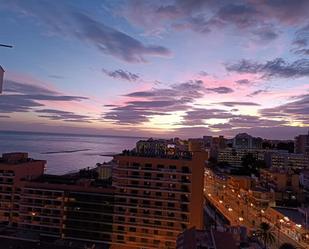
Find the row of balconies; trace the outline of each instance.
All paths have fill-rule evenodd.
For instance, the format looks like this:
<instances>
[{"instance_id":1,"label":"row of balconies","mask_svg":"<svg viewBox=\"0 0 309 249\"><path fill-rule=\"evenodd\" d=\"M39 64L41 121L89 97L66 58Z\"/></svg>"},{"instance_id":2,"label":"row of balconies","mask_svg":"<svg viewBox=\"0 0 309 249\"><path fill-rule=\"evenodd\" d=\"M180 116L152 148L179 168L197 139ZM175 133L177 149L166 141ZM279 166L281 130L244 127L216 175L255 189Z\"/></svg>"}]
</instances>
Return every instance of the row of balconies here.
<instances>
[{"instance_id":1,"label":"row of balconies","mask_svg":"<svg viewBox=\"0 0 309 249\"><path fill-rule=\"evenodd\" d=\"M124 227L131 227L133 226L137 228L143 228L160 230L164 231L177 232L184 230L188 228L188 223L184 222L164 222L160 220L150 220L147 218L140 218L142 219L137 219L134 221L129 221L121 222L117 223L117 221L114 222L115 225L120 225Z\"/></svg>"},{"instance_id":2,"label":"row of balconies","mask_svg":"<svg viewBox=\"0 0 309 249\"><path fill-rule=\"evenodd\" d=\"M176 195L170 196L166 193L157 192L149 191L141 191L141 193L139 194L132 194L132 193L129 195L122 194L123 192L116 195L115 200L114 202L118 202L122 200L123 199L127 199L132 200L130 199L139 200L147 200L151 201L154 200L168 202L179 203L180 201L183 202L190 202L188 194L184 195L185 194L180 195Z\"/></svg>"},{"instance_id":3,"label":"row of balconies","mask_svg":"<svg viewBox=\"0 0 309 249\"><path fill-rule=\"evenodd\" d=\"M165 186L159 187L155 186L149 182L144 182L150 184L142 186L138 184L127 184L115 182L114 186L120 188L135 189L139 190L140 189L146 189L150 191L152 190L153 191L172 192L179 193L190 193L190 189L188 186L184 185L178 186L176 189L176 186L164 187Z\"/></svg>"},{"instance_id":4,"label":"row of balconies","mask_svg":"<svg viewBox=\"0 0 309 249\"><path fill-rule=\"evenodd\" d=\"M155 182L162 182L175 183L190 184L191 182L190 177L188 176L185 177L187 178L172 178L167 176L165 177L157 177L153 175L149 176L148 175L144 176L129 175L123 174L119 174L114 176L115 179L128 179L126 180L133 179L139 179L143 181L144 180Z\"/></svg>"},{"instance_id":5,"label":"row of balconies","mask_svg":"<svg viewBox=\"0 0 309 249\"><path fill-rule=\"evenodd\" d=\"M137 170L141 172L146 172L159 173L163 173L180 174L191 174L191 171L189 167L185 166L180 169L176 169L160 168L148 168L137 166L118 165L119 166L115 168L116 172L119 170L119 171L126 170L126 171Z\"/></svg>"}]
</instances>

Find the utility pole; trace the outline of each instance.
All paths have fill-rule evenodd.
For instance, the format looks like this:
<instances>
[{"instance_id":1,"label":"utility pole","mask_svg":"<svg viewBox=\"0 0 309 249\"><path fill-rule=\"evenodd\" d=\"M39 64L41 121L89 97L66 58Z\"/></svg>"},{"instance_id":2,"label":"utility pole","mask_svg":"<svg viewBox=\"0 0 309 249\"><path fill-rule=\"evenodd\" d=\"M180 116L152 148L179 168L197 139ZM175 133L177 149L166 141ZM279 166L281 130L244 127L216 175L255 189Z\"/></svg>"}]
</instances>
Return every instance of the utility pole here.
<instances>
[{"instance_id":1,"label":"utility pole","mask_svg":"<svg viewBox=\"0 0 309 249\"><path fill-rule=\"evenodd\" d=\"M0 66L0 95L2 92L3 88L3 84L4 72L5 72L1 65ZM13 48L13 46L11 45L4 44L0 44L0 47L11 48Z\"/></svg>"}]
</instances>

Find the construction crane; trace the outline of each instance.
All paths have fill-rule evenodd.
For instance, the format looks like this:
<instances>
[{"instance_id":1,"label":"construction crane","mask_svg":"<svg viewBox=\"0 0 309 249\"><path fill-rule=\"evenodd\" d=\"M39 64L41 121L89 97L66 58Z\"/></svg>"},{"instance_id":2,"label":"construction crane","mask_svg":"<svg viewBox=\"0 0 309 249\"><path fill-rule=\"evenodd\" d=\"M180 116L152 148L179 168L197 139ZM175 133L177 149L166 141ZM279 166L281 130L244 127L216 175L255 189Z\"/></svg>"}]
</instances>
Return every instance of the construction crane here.
<instances>
[{"instance_id":1,"label":"construction crane","mask_svg":"<svg viewBox=\"0 0 309 249\"><path fill-rule=\"evenodd\" d=\"M5 72L1 65L0 66L0 95L2 92L3 88L3 84L4 72ZM0 47L11 48L13 48L13 46L11 45L4 44L0 44Z\"/></svg>"}]
</instances>

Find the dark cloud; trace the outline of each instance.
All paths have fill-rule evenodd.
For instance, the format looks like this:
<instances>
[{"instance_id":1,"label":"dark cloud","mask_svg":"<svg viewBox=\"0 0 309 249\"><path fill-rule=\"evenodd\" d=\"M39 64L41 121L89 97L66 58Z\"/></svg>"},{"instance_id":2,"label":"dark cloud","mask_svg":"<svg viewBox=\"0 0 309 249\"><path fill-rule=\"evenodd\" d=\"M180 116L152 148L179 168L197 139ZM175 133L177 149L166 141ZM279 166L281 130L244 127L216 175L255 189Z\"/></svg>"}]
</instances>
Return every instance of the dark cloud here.
<instances>
[{"instance_id":1,"label":"dark cloud","mask_svg":"<svg viewBox=\"0 0 309 249\"><path fill-rule=\"evenodd\" d=\"M246 96L251 97L258 95L262 93L266 93L269 91L265 90L260 90L262 89L254 91Z\"/></svg>"},{"instance_id":2,"label":"dark cloud","mask_svg":"<svg viewBox=\"0 0 309 249\"><path fill-rule=\"evenodd\" d=\"M4 113L23 112L27 112L31 110L36 107L40 107L44 106L44 105L33 100L26 95L19 95L13 94L11 95L1 95L0 100L0 113Z\"/></svg>"},{"instance_id":3,"label":"dark cloud","mask_svg":"<svg viewBox=\"0 0 309 249\"><path fill-rule=\"evenodd\" d=\"M271 108L265 108L260 110L260 114L264 117L269 118L279 118L287 120L289 120L289 119L294 122L300 122L304 124L309 125L309 94L303 94L305 95L300 95L299 98L293 98L297 100L275 107Z\"/></svg>"},{"instance_id":4,"label":"dark cloud","mask_svg":"<svg viewBox=\"0 0 309 249\"><path fill-rule=\"evenodd\" d=\"M10 11L15 11L25 16L35 18L40 24L43 23L49 28L49 32L61 36L71 36L77 38L94 46L100 51L105 54L108 54L128 62L146 62L145 56L168 56L172 53L168 49L162 46L152 45L146 45L125 33L117 30L93 19L93 18L66 4L58 4L52 1L31 1L13 0L0 5L5 8L6 8Z\"/></svg>"},{"instance_id":5,"label":"dark cloud","mask_svg":"<svg viewBox=\"0 0 309 249\"><path fill-rule=\"evenodd\" d=\"M42 107L45 105L40 101L79 101L87 99L86 97L77 96L73 96L63 95L55 91L50 90L44 87L25 83L7 80L4 85L5 87L4 91L6 93L0 96L0 113L26 112L28 112L36 108Z\"/></svg>"},{"instance_id":6,"label":"dark cloud","mask_svg":"<svg viewBox=\"0 0 309 249\"><path fill-rule=\"evenodd\" d=\"M259 104L258 103L250 102L240 102L234 101L236 102L230 101L232 102L220 102L216 104L218 104L229 107L240 106L259 106Z\"/></svg>"},{"instance_id":7,"label":"dark cloud","mask_svg":"<svg viewBox=\"0 0 309 249\"><path fill-rule=\"evenodd\" d=\"M82 39L90 42L94 45L101 51L108 54L115 56L128 62L146 62L145 56L168 56L172 53L168 49L162 46L149 45L145 45L139 41L132 37L115 29L114 29L96 21L84 14L80 13L76 13L75 16L79 23L81 28L77 35L78 37Z\"/></svg>"},{"instance_id":8,"label":"dark cloud","mask_svg":"<svg viewBox=\"0 0 309 249\"><path fill-rule=\"evenodd\" d=\"M287 0L261 1L246 1L240 0L230 1L226 0L218 1L213 0L197 1L176 0L167 2L163 1L140 1L132 0L122 7L121 15L125 17L132 23L142 27L149 33L149 30L168 30L172 28L178 30L190 30L203 34L208 33L214 30L233 27L240 36L244 35L258 42L275 40L279 34L278 30L283 26L295 26L303 23L307 18L309 8L309 4L307 0L286 1Z\"/></svg>"},{"instance_id":9,"label":"dark cloud","mask_svg":"<svg viewBox=\"0 0 309 249\"><path fill-rule=\"evenodd\" d=\"M198 80L176 84L172 84L169 88L159 89L154 88L147 91L141 91L129 93L124 96L136 99L128 101L122 106L117 106L112 108L101 116L105 120L110 120L119 124L139 124L148 121L152 117L156 115L167 115L170 113L177 111L184 111L189 109L191 105L195 100L204 96L207 91L203 82Z\"/></svg>"},{"instance_id":10,"label":"dark cloud","mask_svg":"<svg viewBox=\"0 0 309 249\"><path fill-rule=\"evenodd\" d=\"M306 25L295 32L295 38L293 42L294 47L291 51L299 55L309 55L309 24Z\"/></svg>"},{"instance_id":11,"label":"dark cloud","mask_svg":"<svg viewBox=\"0 0 309 249\"><path fill-rule=\"evenodd\" d=\"M105 69L102 69L103 72L108 76L113 78L118 79L129 81L136 81L140 79L140 76L136 74L120 69L112 71L109 71Z\"/></svg>"},{"instance_id":12,"label":"dark cloud","mask_svg":"<svg viewBox=\"0 0 309 249\"><path fill-rule=\"evenodd\" d=\"M243 85L247 85L251 83L248 79L243 79L235 81L237 84Z\"/></svg>"},{"instance_id":13,"label":"dark cloud","mask_svg":"<svg viewBox=\"0 0 309 249\"><path fill-rule=\"evenodd\" d=\"M0 118L10 118L10 116L6 115L0 115Z\"/></svg>"},{"instance_id":14,"label":"dark cloud","mask_svg":"<svg viewBox=\"0 0 309 249\"><path fill-rule=\"evenodd\" d=\"M208 92L209 91L215 92L219 94L226 94L234 92L233 89L226 87L218 87L214 88L207 88Z\"/></svg>"},{"instance_id":15,"label":"dark cloud","mask_svg":"<svg viewBox=\"0 0 309 249\"><path fill-rule=\"evenodd\" d=\"M41 115L37 115L42 118L47 118L51 120L59 120L67 122L78 122L87 123L91 122L91 117L86 115L79 115L72 112L65 111L53 109L43 109L39 110L36 110L36 113L38 113Z\"/></svg>"},{"instance_id":16,"label":"dark cloud","mask_svg":"<svg viewBox=\"0 0 309 249\"><path fill-rule=\"evenodd\" d=\"M201 71L200 70L199 75L205 77L203 76L208 76L209 74L205 71Z\"/></svg>"},{"instance_id":17,"label":"dark cloud","mask_svg":"<svg viewBox=\"0 0 309 249\"><path fill-rule=\"evenodd\" d=\"M295 53L300 55L304 55L308 56L309 54L309 48L305 49L301 49L295 50Z\"/></svg>"},{"instance_id":18,"label":"dark cloud","mask_svg":"<svg viewBox=\"0 0 309 249\"><path fill-rule=\"evenodd\" d=\"M58 79L63 79L66 77L59 75L48 75L49 78Z\"/></svg>"},{"instance_id":19,"label":"dark cloud","mask_svg":"<svg viewBox=\"0 0 309 249\"><path fill-rule=\"evenodd\" d=\"M200 108L196 108L194 109L186 112L186 114L183 118L183 120L182 125L191 126L201 125L205 125L205 121L209 119L228 119L234 117L234 115L228 111L220 109L208 109Z\"/></svg>"},{"instance_id":20,"label":"dark cloud","mask_svg":"<svg viewBox=\"0 0 309 249\"><path fill-rule=\"evenodd\" d=\"M261 118L257 116L243 115L239 115L230 119L229 122L234 128L243 128L262 127L271 127L275 126L284 125L288 123L285 121L281 121L269 119Z\"/></svg>"},{"instance_id":21,"label":"dark cloud","mask_svg":"<svg viewBox=\"0 0 309 249\"><path fill-rule=\"evenodd\" d=\"M226 69L233 72L242 73L260 74L262 78L271 78L275 77L288 78L295 78L300 77L309 76L309 59L303 59L297 60L291 63L286 62L283 58L278 58L264 63L260 63L247 60L242 60L236 63L232 64L227 64Z\"/></svg>"},{"instance_id":22,"label":"dark cloud","mask_svg":"<svg viewBox=\"0 0 309 249\"><path fill-rule=\"evenodd\" d=\"M229 129L233 127L230 123L217 123L219 124L210 125L209 128L218 129L222 130L223 129Z\"/></svg>"},{"instance_id":23,"label":"dark cloud","mask_svg":"<svg viewBox=\"0 0 309 249\"><path fill-rule=\"evenodd\" d=\"M9 93L31 94L38 94L51 95L57 94L57 92L53 91L41 86L28 84L14 81L10 80L6 80L4 83L4 92Z\"/></svg>"},{"instance_id":24,"label":"dark cloud","mask_svg":"<svg viewBox=\"0 0 309 249\"><path fill-rule=\"evenodd\" d=\"M203 96L207 90L204 86L204 85L203 81L199 80L194 80L196 81L190 81L178 84L174 84L169 88L161 89L157 89L155 88L148 91L143 91L133 92L126 95L124 96L133 97L138 97L145 98L150 97L155 98L176 97L185 99L199 98Z\"/></svg>"}]
</instances>

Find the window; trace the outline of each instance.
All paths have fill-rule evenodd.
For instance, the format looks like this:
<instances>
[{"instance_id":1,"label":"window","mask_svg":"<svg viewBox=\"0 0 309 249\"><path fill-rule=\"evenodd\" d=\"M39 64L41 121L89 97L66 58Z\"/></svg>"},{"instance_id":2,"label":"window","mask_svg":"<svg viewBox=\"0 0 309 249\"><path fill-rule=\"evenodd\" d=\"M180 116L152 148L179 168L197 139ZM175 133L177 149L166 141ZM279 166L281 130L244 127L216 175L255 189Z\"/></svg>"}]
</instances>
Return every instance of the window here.
<instances>
[{"instance_id":1,"label":"window","mask_svg":"<svg viewBox=\"0 0 309 249\"><path fill-rule=\"evenodd\" d=\"M157 206L162 206L164 204L160 201L156 201L155 204Z\"/></svg>"},{"instance_id":2,"label":"window","mask_svg":"<svg viewBox=\"0 0 309 249\"><path fill-rule=\"evenodd\" d=\"M176 170L176 166L175 165L171 165L170 164L169 169L174 170Z\"/></svg>"},{"instance_id":3,"label":"window","mask_svg":"<svg viewBox=\"0 0 309 249\"><path fill-rule=\"evenodd\" d=\"M175 207L175 204L173 203L168 202L168 207Z\"/></svg>"},{"instance_id":4,"label":"window","mask_svg":"<svg viewBox=\"0 0 309 249\"><path fill-rule=\"evenodd\" d=\"M157 169L159 170L164 169L164 165L159 164L158 166L157 164Z\"/></svg>"}]
</instances>

